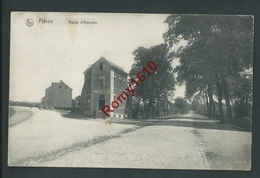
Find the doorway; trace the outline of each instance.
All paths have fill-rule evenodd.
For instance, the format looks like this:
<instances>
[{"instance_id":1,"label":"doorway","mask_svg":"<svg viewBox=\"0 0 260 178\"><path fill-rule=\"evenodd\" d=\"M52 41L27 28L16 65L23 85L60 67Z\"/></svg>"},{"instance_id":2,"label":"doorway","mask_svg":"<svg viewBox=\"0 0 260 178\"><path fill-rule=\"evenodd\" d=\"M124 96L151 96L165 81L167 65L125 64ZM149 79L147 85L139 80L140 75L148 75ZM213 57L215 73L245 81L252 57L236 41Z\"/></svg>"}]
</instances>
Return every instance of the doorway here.
<instances>
[{"instance_id":1,"label":"doorway","mask_svg":"<svg viewBox=\"0 0 260 178\"><path fill-rule=\"evenodd\" d=\"M105 96L104 95L100 95L99 98L99 109L100 111L103 107L104 105L105 107Z\"/></svg>"}]
</instances>

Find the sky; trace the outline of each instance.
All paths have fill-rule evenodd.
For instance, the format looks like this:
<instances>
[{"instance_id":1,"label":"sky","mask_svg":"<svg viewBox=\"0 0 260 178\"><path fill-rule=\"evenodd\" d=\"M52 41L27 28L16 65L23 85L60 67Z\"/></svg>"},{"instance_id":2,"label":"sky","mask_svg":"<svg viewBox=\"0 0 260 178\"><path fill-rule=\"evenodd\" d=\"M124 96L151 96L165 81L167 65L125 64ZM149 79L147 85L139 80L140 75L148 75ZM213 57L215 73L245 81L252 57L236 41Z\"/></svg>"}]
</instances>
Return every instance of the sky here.
<instances>
[{"instance_id":1,"label":"sky","mask_svg":"<svg viewBox=\"0 0 260 178\"><path fill-rule=\"evenodd\" d=\"M129 14L107 13L74 13L20 12L13 12L11 18L10 75L10 100L17 101L21 101L40 102L45 93L45 89L51 85L51 82L58 82L62 80L73 89L72 94L73 99L80 94L83 86L84 80L83 72L92 64L102 56L120 66L127 72L129 72L134 61L134 57L131 53L140 46L145 47L149 47L164 43L162 36L167 30L168 26L163 22L169 14ZM174 97L184 96L185 86L177 87ZM25 22L28 18L32 19L34 23L31 27L27 26ZM174 60L172 66L178 65L178 60ZM42 23L45 19L53 23ZM95 22L91 24L83 23L85 22Z\"/></svg>"}]
</instances>

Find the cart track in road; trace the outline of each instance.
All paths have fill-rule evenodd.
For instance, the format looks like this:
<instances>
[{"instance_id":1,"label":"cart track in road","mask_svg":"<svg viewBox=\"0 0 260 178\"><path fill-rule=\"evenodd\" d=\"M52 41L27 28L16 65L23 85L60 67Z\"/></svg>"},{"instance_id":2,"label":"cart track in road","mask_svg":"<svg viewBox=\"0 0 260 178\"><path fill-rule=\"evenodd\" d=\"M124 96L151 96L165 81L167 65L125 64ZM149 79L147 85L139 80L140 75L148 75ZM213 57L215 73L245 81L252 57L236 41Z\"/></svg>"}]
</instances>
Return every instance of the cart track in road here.
<instances>
[{"instance_id":1,"label":"cart track in road","mask_svg":"<svg viewBox=\"0 0 260 178\"><path fill-rule=\"evenodd\" d=\"M85 120L80 121L75 118L75 121L61 117L60 114L54 111L41 111L37 109L19 108L26 112L17 112L17 116L24 118L24 113L29 113L33 112L31 119L26 118L27 122L18 122L22 124L15 123L17 126L9 127L8 160L8 166L25 166L30 165L30 162L35 162L51 160L73 151L79 150L107 140L119 137L121 135L135 130L141 128L139 125L127 124L124 126L115 123L106 123L105 120Z\"/></svg>"},{"instance_id":2,"label":"cart track in road","mask_svg":"<svg viewBox=\"0 0 260 178\"><path fill-rule=\"evenodd\" d=\"M9 164L9 165L14 166L26 166L32 164L30 163L35 163L49 161L55 159L64 155L68 153L80 150L84 148L89 147L96 144L112 139L117 138L124 134L135 131L144 127L146 126L140 126L134 128L126 129L118 133L119 134L105 136L101 136L94 139L83 142L76 143L68 147L57 150L54 150L48 153L47 153L37 156L26 157L18 160Z\"/></svg>"},{"instance_id":3,"label":"cart track in road","mask_svg":"<svg viewBox=\"0 0 260 178\"><path fill-rule=\"evenodd\" d=\"M224 124L220 124L217 120L211 120L198 115L185 115L169 118L144 120L140 121L126 120L115 120L111 119L105 120L93 120L93 123L88 121L91 127L95 123L101 123L110 128L118 128L118 124L122 124L119 128L123 129L110 135L108 131L100 135L101 130L96 130L98 131L95 137L91 137L87 140L88 134L75 141L60 147L54 147L51 149L44 149L38 150L36 146L21 157L19 154L13 155L14 159L9 164L9 166L37 166L92 167L104 167L109 166L121 168L123 167L128 168L168 168L213 169L220 169L224 170L231 169L248 169L250 158L250 146L248 143L250 133L241 132ZM68 133L77 132L76 128L70 125L78 121L71 121L58 129L69 128L74 128ZM83 135L76 135L69 138L70 134L56 138L66 138L60 143L67 143L67 141L77 138ZM46 122L53 126L64 122L63 118L54 123L56 116ZM49 145L39 139L41 146ZM32 141L27 141L28 149ZM11 129L15 129L24 125L20 125ZM34 120L32 119L24 124L27 124ZM56 130L59 135L62 130ZM95 131L92 128L90 135ZM38 119L35 123L39 123ZM101 128L99 124L97 128ZM127 159L127 163L123 161Z\"/></svg>"},{"instance_id":4,"label":"cart track in road","mask_svg":"<svg viewBox=\"0 0 260 178\"><path fill-rule=\"evenodd\" d=\"M61 149L50 151L52 152L45 153L41 155L35 156L25 157L18 160L10 163L9 165L14 166L25 166L33 164L36 164L40 162L50 161L57 158L69 153L83 149L102 142L108 141L108 140L120 137L124 134L126 134L148 126L157 124L159 122L149 122L137 121L131 122L133 121L124 122L126 121L120 122L121 121L117 122L109 121L105 124L114 124L112 123L120 124L131 125L135 125L136 127L123 130L118 133L114 135L110 135L100 136L96 138L83 142L79 142L67 147Z\"/></svg>"},{"instance_id":5,"label":"cart track in road","mask_svg":"<svg viewBox=\"0 0 260 178\"><path fill-rule=\"evenodd\" d=\"M194 130L193 128L168 126L162 125L150 125L123 135L120 137L94 145L78 151L72 152L53 160L39 163L31 164L34 166L41 166L78 167L123 168L146 169L208 169L208 164L204 152L200 147L199 141L192 131Z\"/></svg>"}]
</instances>

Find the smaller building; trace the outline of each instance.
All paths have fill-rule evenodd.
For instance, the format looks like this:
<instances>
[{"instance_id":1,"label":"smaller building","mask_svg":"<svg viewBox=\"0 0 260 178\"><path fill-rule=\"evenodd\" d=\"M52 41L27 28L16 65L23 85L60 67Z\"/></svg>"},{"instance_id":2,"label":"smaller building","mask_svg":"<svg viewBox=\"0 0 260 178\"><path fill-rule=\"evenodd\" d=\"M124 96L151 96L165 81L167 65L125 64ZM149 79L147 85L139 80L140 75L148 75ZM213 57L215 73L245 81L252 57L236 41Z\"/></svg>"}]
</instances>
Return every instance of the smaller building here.
<instances>
[{"instance_id":1,"label":"smaller building","mask_svg":"<svg viewBox=\"0 0 260 178\"><path fill-rule=\"evenodd\" d=\"M53 82L51 84L46 90L45 88L45 95L41 100L41 106L47 108L51 109L52 108L68 108L72 107L72 89L66 84L65 84L61 79L59 83Z\"/></svg>"}]
</instances>

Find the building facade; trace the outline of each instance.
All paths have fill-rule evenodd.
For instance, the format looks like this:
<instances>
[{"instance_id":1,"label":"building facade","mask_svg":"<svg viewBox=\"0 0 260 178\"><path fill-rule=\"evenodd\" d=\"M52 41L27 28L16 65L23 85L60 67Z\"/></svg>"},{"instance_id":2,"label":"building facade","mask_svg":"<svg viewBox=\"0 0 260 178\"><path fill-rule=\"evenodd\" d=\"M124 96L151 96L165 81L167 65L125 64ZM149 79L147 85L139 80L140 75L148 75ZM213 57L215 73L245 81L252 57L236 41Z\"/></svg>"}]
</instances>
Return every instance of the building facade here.
<instances>
[{"instance_id":1,"label":"building facade","mask_svg":"<svg viewBox=\"0 0 260 178\"><path fill-rule=\"evenodd\" d=\"M46 89L45 90L45 96L41 99L41 103L42 107L53 108L68 108L72 107L72 89L66 84L65 84L61 79L59 83L53 82L52 82L51 86Z\"/></svg>"},{"instance_id":2,"label":"building facade","mask_svg":"<svg viewBox=\"0 0 260 178\"><path fill-rule=\"evenodd\" d=\"M85 114L93 116L94 115L98 117L103 117L103 112L102 114L101 108L106 105L110 105L113 100L127 87L127 74L122 68L115 64L109 61L103 57L102 57L92 65L86 70L84 72L84 83L81 94L81 111ZM109 116L115 118L125 118L125 108L126 102L122 102L118 108L111 112Z\"/></svg>"}]
</instances>

